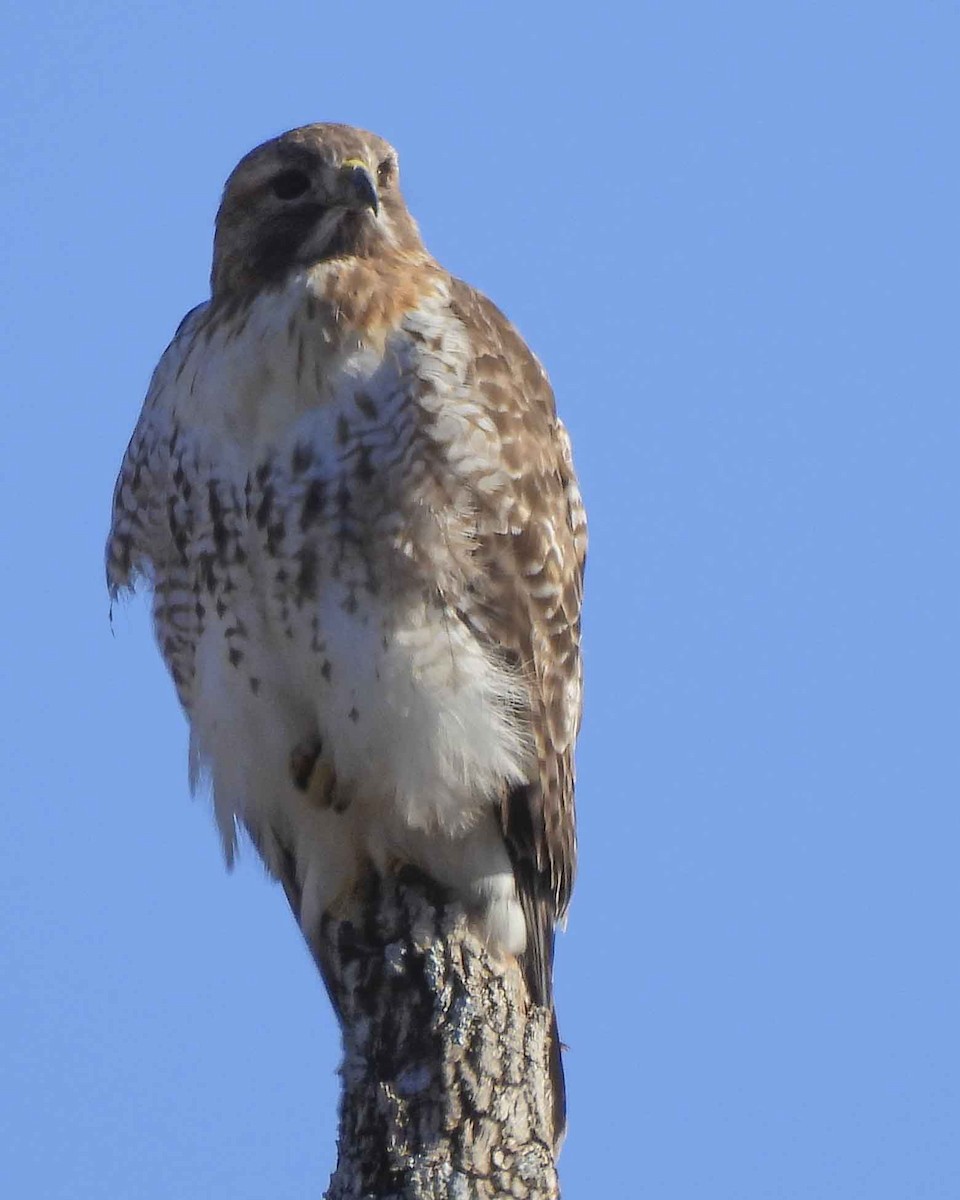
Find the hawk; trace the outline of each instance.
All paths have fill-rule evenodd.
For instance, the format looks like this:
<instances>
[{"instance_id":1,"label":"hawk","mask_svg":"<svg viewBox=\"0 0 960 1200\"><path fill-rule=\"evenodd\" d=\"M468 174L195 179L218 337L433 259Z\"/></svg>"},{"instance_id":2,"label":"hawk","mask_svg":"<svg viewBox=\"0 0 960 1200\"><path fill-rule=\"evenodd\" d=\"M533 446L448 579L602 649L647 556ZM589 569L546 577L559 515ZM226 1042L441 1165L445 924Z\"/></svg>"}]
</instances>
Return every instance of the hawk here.
<instances>
[{"instance_id":1,"label":"hawk","mask_svg":"<svg viewBox=\"0 0 960 1200\"><path fill-rule=\"evenodd\" d=\"M580 611L587 533L569 445L544 369L491 301L445 271L428 253L399 190L397 155L387 141L347 125L314 124L285 133L246 154L226 183L216 222L210 299L187 314L158 364L117 480L106 557L111 597L143 580L150 584L157 641L191 726L191 780L208 775L227 862L233 862L238 829L246 830L270 873L280 881L308 941L325 915L339 912L364 878L412 866L455 895L494 954L519 957L533 1002L552 1008L553 932L567 911L575 868L574 747L581 711ZM562 1127L562 1074L554 1020L553 1063L558 1135Z\"/></svg>"}]
</instances>

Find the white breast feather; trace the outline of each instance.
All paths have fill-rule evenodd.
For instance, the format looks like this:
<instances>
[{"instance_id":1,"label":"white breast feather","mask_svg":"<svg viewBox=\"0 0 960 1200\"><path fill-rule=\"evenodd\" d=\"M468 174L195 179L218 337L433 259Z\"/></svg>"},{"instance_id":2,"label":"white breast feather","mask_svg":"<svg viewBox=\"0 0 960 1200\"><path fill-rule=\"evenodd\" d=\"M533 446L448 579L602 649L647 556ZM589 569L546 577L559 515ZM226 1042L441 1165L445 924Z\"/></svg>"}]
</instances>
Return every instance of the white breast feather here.
<instances>
[{"instance_id":1,"label":"white breast feather","mask_svg":"<svg viewBox=\"0 0 960 1200\"><path fill-rule=\"evenodd\" d=\"M340 561L336 573L322 557L316 603L290 617L291 635L278 623L270 596L273 565L251 538L249 561L223 620L210 612L195 652L196 680L188 703L195 764L208 771L228 861L233 855L235 818L262 830L283 830L296 844L297 871L304 889L304 922L315 919L350 883L360 853L381 862L408 857L484 910L491 941L515 952L523 947L524 931L509 864L494 814L502 788L526 780L534 766L522 717L526 697L520 681L479 643L468 628L421 589L404 594L390 588L351 607L357 565ZM258 464L272 455L281 462L306 440L314 453L313 469L333 488L349 467L337 445L336 428L342 416L357 424L356 393L361 384L377 404L364 435L374 472L395 481L417 416L409 404L410 356L401 341L374 349L346 339L335 346L313 337L299 375L290 337L310 283L302 276L285 289L254 300L239 337L225 326L197 335L182 356L169 354L158 370L148 408L159 430L173 421L190 441L200 487L206 471L227 480L238 498ZM490 489L504 481L490 446L491 423L456 382L467 354L460 334L437 321L432 332L445 338L422 402L437 416L435 435L445 446L451 468L481 472ZM316 727L340 786L356 800L344 814L316 810L292 784L290 750ZM227 658L230 622L240 619L247 633L245 668L259 683L255 694ZM392 526L387 512L382 534L400 548L409 532ZM266 833L260 845L268 864L278 869L278 851ZM278 477L276 502L281 511L294 497ZM311 638L320 627L324 655L313 652ZM187 339L201 319L197 314L180 337ZM428 309L421 318L429 327L434 320Z\"/></svg>"}]
</instances>

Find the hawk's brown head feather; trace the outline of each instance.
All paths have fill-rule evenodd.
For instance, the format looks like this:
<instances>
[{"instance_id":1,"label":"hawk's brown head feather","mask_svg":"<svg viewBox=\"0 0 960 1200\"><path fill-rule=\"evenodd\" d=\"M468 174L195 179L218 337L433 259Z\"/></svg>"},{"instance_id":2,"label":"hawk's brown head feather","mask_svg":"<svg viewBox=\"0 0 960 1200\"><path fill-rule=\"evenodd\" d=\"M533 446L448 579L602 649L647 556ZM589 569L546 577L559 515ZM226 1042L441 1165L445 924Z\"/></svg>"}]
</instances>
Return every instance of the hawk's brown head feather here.
<instances>
[{"instance_id":1,"label":"hawk's brown head feather","mask_svg":"<svg viewBox=\"0 0 960 1200\"><path fill-rule=\"evenodd\" d=\"M217 217L211 285L215 300L243 294L281 283L292 271L334 258L382 258L396 255L424 254L417 226L407 209L399 189L396 151L385 141L374 134L337 124L313 124L293 130L255 148L242 159L227 181Z\"/></svg>"}]
</instances>

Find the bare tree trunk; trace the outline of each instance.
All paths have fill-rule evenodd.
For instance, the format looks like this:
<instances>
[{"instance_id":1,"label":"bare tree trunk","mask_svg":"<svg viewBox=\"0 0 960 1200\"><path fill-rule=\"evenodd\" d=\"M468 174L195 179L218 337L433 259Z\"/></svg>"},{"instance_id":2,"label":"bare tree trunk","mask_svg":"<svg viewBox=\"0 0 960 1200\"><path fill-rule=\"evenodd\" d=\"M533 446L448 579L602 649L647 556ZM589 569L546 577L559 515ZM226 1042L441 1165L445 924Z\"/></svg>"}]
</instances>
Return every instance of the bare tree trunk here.
<instances>
[{"instance_id":1,"label":"bare tree trunk","mask_svg":"<svg viewBox=\"0 0 960 1200\"><path fill-rule=\"evenodd\" d=\"M559 1197L553 1146L552 1097L548 1066L550 1019L548 1011L531 1006L517 965L495 961L468 927L461 909L445 902L424 880L407 880L373 887L353 920L327 921L312 947L340 1014L344 1046L338 1160L325 1200L492 1200L497 1197L549 1200Z\"/></svg>"}]
</instances>

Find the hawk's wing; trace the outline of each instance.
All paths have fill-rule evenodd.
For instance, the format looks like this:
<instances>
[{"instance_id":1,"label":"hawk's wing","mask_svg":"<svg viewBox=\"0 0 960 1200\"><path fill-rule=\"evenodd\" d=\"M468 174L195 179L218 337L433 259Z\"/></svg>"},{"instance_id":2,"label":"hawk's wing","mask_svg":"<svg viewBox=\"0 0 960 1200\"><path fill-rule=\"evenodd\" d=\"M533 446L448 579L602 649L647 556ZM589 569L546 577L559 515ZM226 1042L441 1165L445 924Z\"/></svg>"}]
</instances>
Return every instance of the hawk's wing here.
<instances>
[{"instance_id":1,"label":"hawk's wing","mask_svg":"<svg viewBox=\"0 0 960 1200\"><path fill-rule=\"evenodd\" d=\"M141 577L149 582L153 592L153 615L159 648L174 681L183 707L190 714L196 644L195 585L188 561L186 541L194 535L192 510L184 489L171 482L197 452L177 423L174 408L176 389L193 340L208 307L204 303L187 313L155 369L142 411L124 457L114 491L112 521L106 548L107 582L112 599L126 589L132 590Z\"/></svg>"},{"instance_id":2,"label":"hawk's wing","mask_svg":"<svg viewBox=\"0 0 960 1200\"><path fill-rule=\"evenodd\" d=\"M580 617L586 542L585 515L573 468L568 435L556 415L552 391L544 371L511 324L489 300L457 280L451 290L451 308L472 336L473 359L467 379L483 397L498 432L510 487L489 500L479 500L476 556L479 562L465 619L518 666L531 698L530 727L538 765L538 779L505 795L500 816L528 926L527 975L535 1001L550 1004L553 930L568 906L576 863L573 754L581 707Z\"/></svg>"}]
</instances>

